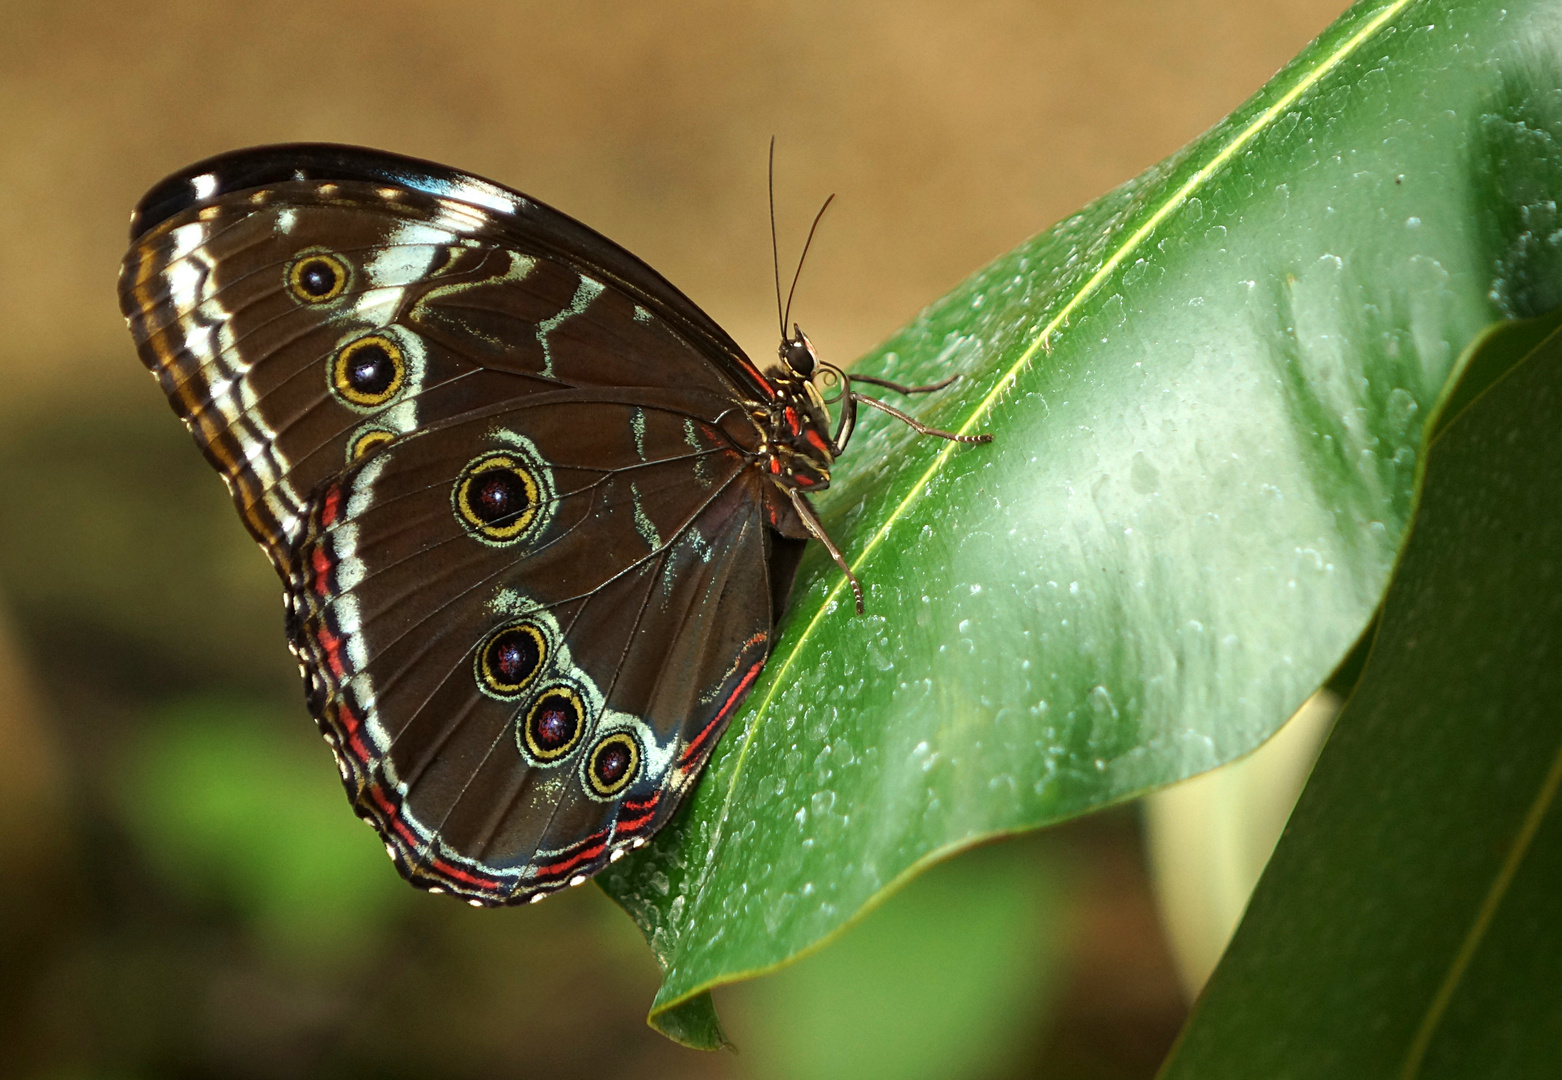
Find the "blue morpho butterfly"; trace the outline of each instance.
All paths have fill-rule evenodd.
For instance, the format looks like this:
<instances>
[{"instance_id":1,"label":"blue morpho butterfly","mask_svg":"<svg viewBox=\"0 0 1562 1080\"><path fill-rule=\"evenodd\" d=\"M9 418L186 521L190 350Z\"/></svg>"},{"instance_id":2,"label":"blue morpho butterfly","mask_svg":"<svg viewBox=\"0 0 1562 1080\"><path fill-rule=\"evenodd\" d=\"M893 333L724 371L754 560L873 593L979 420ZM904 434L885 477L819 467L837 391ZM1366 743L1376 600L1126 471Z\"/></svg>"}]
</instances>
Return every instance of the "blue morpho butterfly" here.
<instances>
[{"instance_id":1,"label":"blue morpho butterfly","mask_svg":"<svg viewBox=\"0 0 1562 1080\"><path fill-rule=\"evenodd\" d=\"M806 538L818 539L851 576L805 496L826 486L863 402L930 434L953 439L852 388L866 382L907 394L932 389L851 376L820 360L799 328L783 335L777 363L761 369L698 307L639 259L570 217L502 185L431 163L343 145L287 145L242 150L197 163L155 185L134 211L120 300L141 357L229 489L244 522L285 581L286 633L303 671L308 706L335 754L352 807L378 830L399 871L416 885L488 905L538 900L642 844L673 814L764 664ZM820 375L841 387L835 427L814 381Z\"/></svg>"}]
</instances>

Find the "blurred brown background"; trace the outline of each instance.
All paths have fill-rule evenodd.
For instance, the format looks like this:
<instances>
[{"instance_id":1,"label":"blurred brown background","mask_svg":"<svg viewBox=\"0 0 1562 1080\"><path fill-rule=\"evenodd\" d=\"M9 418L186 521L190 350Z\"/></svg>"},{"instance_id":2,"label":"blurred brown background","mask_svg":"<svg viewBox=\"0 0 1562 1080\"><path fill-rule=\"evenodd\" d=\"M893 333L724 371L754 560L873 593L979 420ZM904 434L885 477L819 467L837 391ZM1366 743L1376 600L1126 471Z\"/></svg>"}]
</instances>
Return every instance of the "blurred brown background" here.
<instances>
[{"instance_id":1,"label":"blurred brown background","mask_svg":"<svg viewBox=\"0 0 1562 1080\"><path fill-rule=\"evenodd\" d=\"M775 346L765 195L765 145L777 136L777 211L787 265L823 195L838 191L793 310L827 358L847 362L985 262L1178 148L1242 101L1340 12L1342 0L1192 0L720 3L344 2L308 5L162 0L142 4L8 3L0 12L0 540L0 1075L29 1077L560 1076L584 1075L821 1076L832 1075L1150 1077L1185 1008L1150 901L1135 817L1121 812L955 861L813 961L718 997L743 1053L703 1055L670 1045L641 1026L656 974L630 923L590 888L524 912L468 912L402 889L365 829L355 828L303 708L281 637L276 585L135 357L116 307L114 283L130 206L160 176L200 157L247 144L305 139L365 143L446 162L516 186L588 222L652 263L760 356ZM944 1041L897 1065L918 1034ZM918 1016L941 999L944 1027Z\"/></svg>"}]
</instances>

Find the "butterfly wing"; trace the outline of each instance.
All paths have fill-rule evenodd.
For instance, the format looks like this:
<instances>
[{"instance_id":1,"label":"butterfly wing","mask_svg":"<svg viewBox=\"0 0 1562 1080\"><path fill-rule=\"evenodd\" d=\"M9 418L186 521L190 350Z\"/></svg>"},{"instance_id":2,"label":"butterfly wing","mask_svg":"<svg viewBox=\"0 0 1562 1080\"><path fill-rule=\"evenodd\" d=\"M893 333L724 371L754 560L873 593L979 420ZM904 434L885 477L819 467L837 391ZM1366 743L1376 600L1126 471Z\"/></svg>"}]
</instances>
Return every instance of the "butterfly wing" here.
<instances>
[{"instance_id":1,"label":"butterfly wing","mask_svg":"<svg viewBox=\"0 0 1562 1080\"><path fill-rule=\"evenodd\" d=\"M516 902L583 878L628 844L643 840L673 812L764 660L800 545L777 534L776 498L749 463L761 437L749 414L771 387L707 316L640 261L568 217L495 184L424 163L351 148L307 146L250 150L199 164L153 188L138 209L121 283L122 304L142 358L229 487L242 518L288 583L289 637L304 666L310 707L334 749L353 805L375 823L408 878L484 903Z\"/></svg>"}]
</instances>

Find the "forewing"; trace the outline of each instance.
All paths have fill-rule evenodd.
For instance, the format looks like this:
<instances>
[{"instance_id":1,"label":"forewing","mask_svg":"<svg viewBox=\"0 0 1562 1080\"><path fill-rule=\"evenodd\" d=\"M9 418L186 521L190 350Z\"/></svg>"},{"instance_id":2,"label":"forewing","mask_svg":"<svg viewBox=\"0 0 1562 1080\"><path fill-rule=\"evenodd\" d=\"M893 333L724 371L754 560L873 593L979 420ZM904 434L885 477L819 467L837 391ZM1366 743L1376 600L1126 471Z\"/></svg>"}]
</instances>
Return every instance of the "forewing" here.
<instances>
[{"instance_id":1,"label":"forewing","mask_svg":"<svg viewBox=\"0 0 1562 1080\"><path fill-rule=\"evenodd\" d=\"M302 146L245 151L195 166L149 192L132 224L133 243L120 277L121 303L143 360L228 486L247 526L285 576L302 529L303 509L315 487L393 439L489 405L574 387L689 389L740 401L769 391L740 351L689 301L633 256L556 211L485 181L423 163L351 148Z\"/></svg>"}]
</instances>

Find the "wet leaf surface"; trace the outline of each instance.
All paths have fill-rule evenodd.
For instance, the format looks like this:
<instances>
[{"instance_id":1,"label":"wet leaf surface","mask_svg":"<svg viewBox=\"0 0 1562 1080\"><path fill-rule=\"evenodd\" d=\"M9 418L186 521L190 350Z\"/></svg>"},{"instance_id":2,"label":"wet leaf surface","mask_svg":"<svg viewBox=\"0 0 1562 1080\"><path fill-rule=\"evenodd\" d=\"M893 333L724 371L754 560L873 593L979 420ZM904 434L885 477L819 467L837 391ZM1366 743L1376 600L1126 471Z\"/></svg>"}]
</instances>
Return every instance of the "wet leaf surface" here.
<instances>
[{"instance_id":1,"label":"wet leaf surface","mask_svg":"<svg viewBox=\"0 0 1562 1080\"><path fill-rule=\"evenodd\" d=\"M1355 6L1247 104L1183 152L994 262L861 362L859 370L908 382L965 376L916 408L932 424L996 436L991 446L951 446L868 417L820 508L868 591L868 615L855 618L841 576L817 550L806 560L778 648L686 811L649 848L605 874L602 883L641 925L666 973L651 1022L693 1046L720 1042L707 988L769 970L838 933L870 904L931 862L987 837L1061 821L1221 764L1260 744L1327 678L1373 616L1410 523L1426 426L1461 352L1495 317L1532 313L1552 248L1516 234L1538 223L1555 160L1555 141L1529 137L1520 48L1551 34L1541 4L1390 3Z\"/></svg>"}]
</instances>

